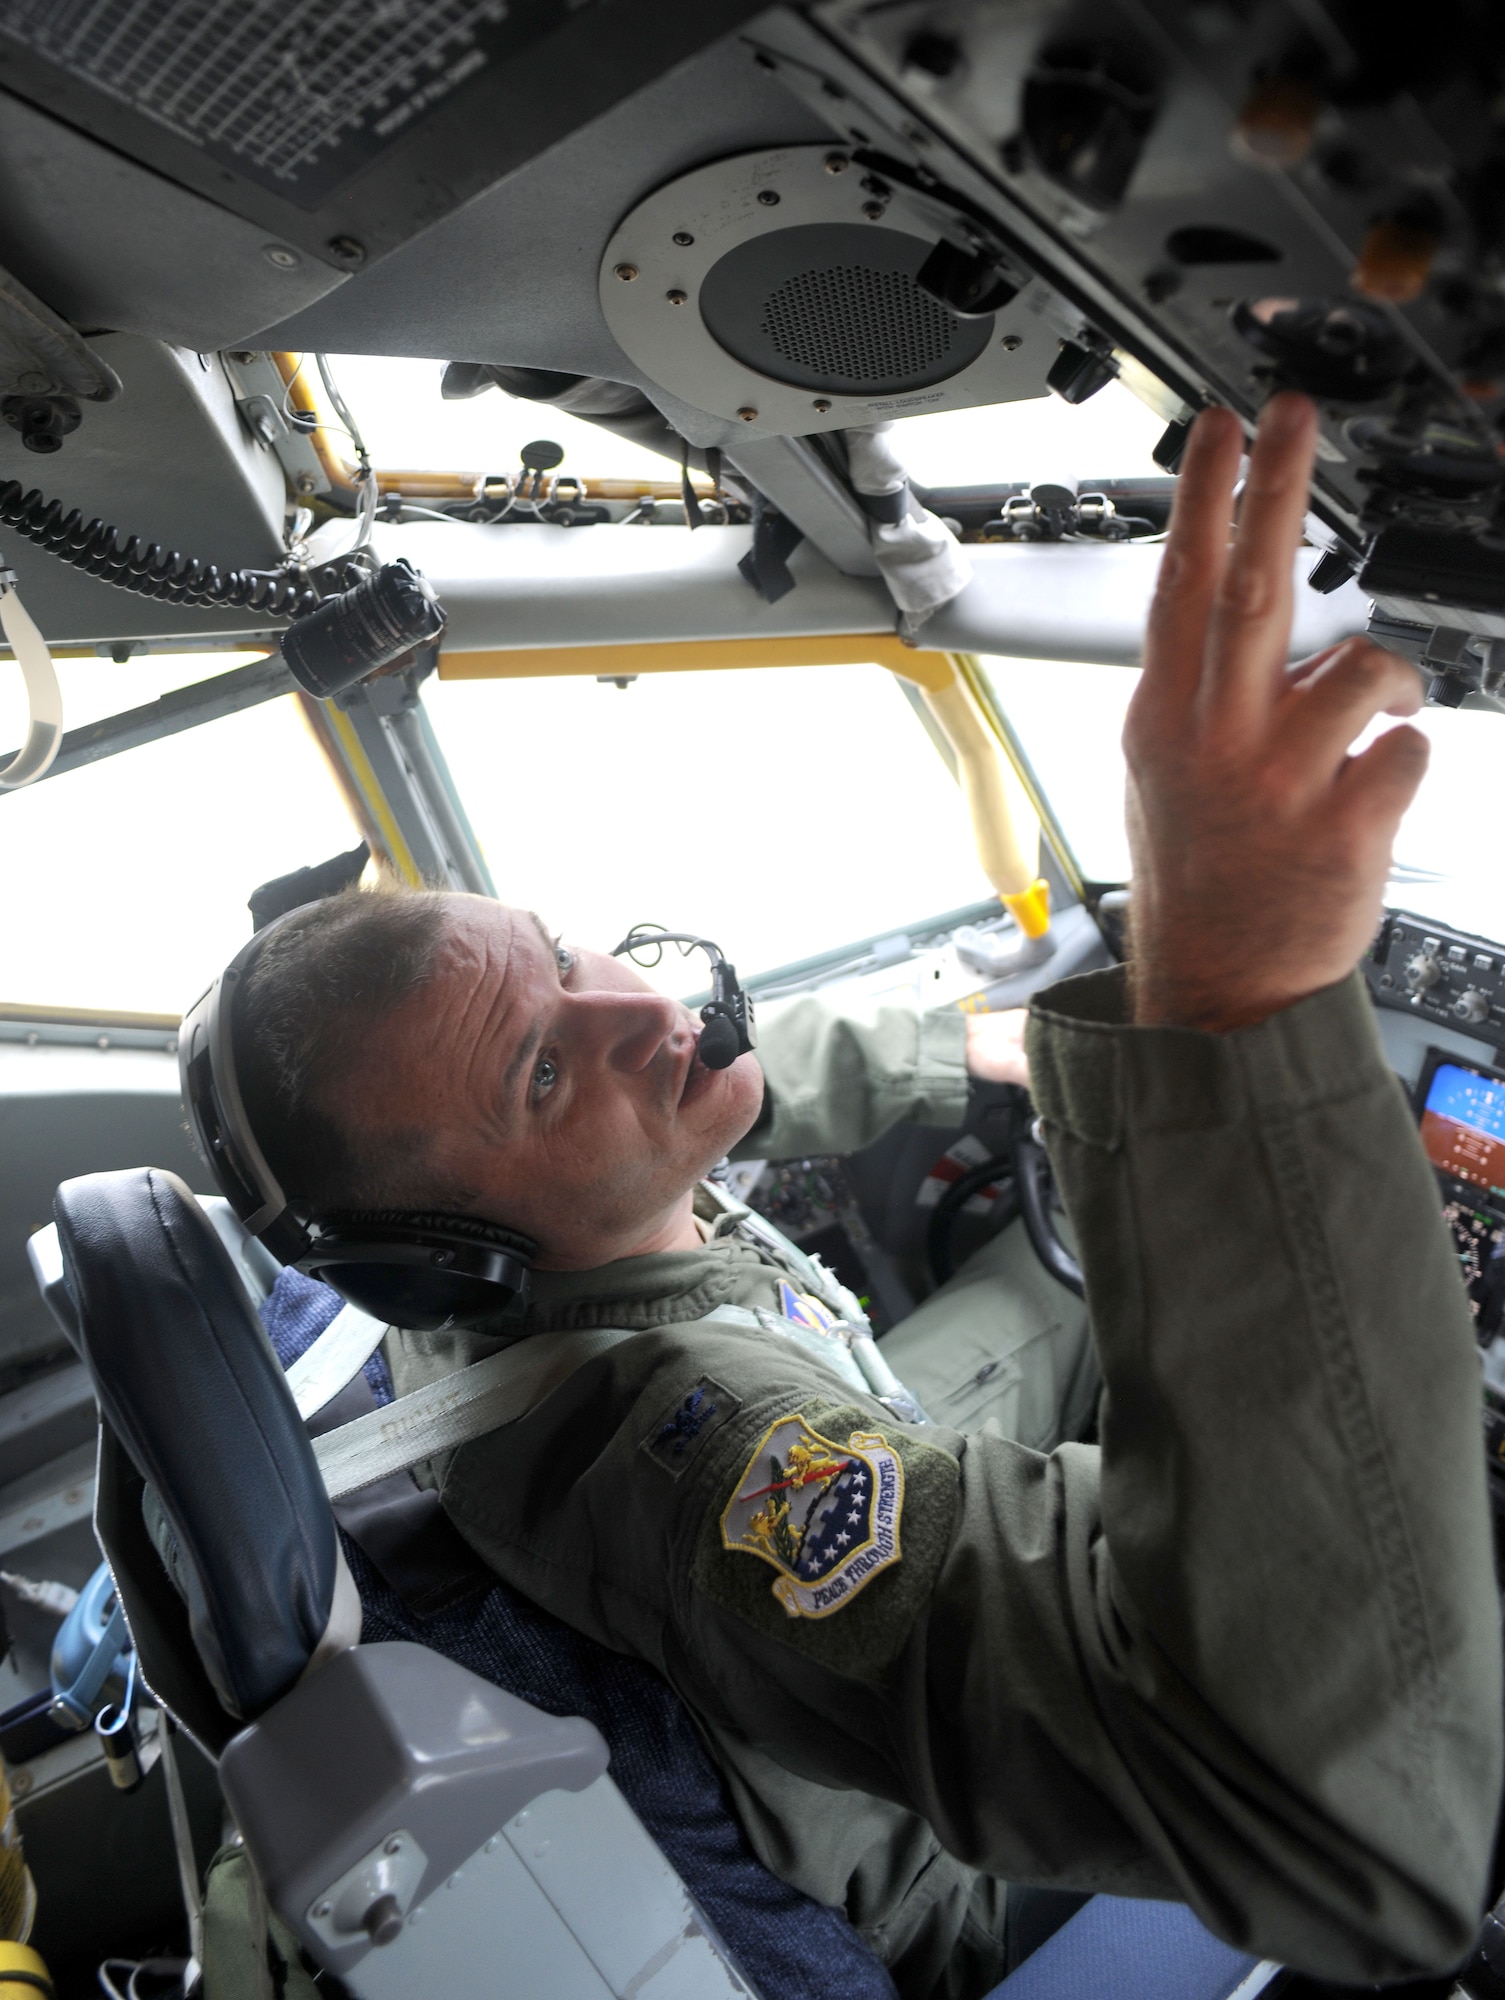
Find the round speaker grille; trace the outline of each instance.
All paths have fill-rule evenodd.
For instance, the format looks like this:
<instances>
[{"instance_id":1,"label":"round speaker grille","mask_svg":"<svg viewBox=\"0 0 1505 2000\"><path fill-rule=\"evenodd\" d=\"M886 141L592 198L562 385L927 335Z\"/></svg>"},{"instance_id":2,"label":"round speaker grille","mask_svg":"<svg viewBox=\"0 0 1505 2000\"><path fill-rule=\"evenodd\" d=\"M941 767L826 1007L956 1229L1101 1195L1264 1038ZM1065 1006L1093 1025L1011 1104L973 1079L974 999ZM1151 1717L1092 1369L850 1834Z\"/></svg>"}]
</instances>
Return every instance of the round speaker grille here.
<instances>
[{"instance_id":1,"label":"round speaker grille","mask_svg":"<svg viewBox=\"0 0 1505 2000\"><path fill-rule=\"evenodd\" d=\"M914 275L932 246L924 240L886 228L815 224L774 231L734 248L708 271L699 294L702 319L717 342L736 358L781 382L836 394L897 394L946 380L971 363L988 346L993 319L961 319L918 288Z\"/></svg>"}]
</instances>

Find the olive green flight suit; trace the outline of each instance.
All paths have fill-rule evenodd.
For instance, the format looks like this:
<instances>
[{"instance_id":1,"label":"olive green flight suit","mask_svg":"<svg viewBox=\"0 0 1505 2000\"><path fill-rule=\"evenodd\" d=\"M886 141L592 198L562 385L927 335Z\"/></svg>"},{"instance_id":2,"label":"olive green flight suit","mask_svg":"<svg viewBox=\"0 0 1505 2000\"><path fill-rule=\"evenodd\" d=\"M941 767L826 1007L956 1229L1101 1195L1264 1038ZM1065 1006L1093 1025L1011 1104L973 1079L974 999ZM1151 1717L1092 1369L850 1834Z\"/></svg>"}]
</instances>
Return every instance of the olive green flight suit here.
<instances>
[{"instance_id":1,"label":"olive green flight suit","mask_svg":"<svg viewBox=\"0 0 1505 2000\"><path fill-rule=\"evenodd\" d=\"M1083 1304L1044 1271L1017 1221L968 1259L959 1272L884 1338L883 1357L929 1416L962 1431L989 1429L1043 1451L1083 1433L1094 1413L1100 1381ZM950 1128L962 1124L970 1086L965 1065L965 1015L952 1006L925 1013L891 1000L837 1004L819 992L775 1003L760 1010L759 1056L767 1088L763 1115L732 1156L780 1159L858 1151L899 1121Z\"/></svg>"},{"instance_id":2,"label":"olive green flight suit","mask_svg":"<svg viewBox=\"0 0 1505 2000\"><path fill-rule=\"evenodd\" d=\"M1065 1442L1047 1455L989 1430L905 1426L777 1336L694 1322L726 1302L775 1307L775 1273L735 1237L590 1273L538 1274L530 1331L606 1325L642 1329L586 1363L529 1414L435 1463L446 1512L499 1576L582 1631L651 1663L678 1689L717 1750L753 1845L783 1877L854 1915L908 1995L981 1993L999 1957L1001 1880L1183 1899L1236 1945L1346 1981L1392 1979L1451 1964L1467 1950L1481 1911L1501 1783L1501 1679L1472 1332L1432 1179L1356 978L1230 1036L1126 1026L1120 973L1069 980L1036 999L1029 1036L1035 1093L1081 1250L1104 1383L1101 1449ZM870 1070L847 1028L817 1021L807 1100L843 1105L819 1144L857 1144L888 1111L914 1116L931 1083L960 1087L952 1030L920 1027L907 1072ZM872 1479L857 1556L809 1587L790 1558L789 1503L839 1494ZM478 1337L400 1335L388 1343L400 1392L489 1350ZM806 1150L800 1105L774 1087L774 1116L756 1151Z\"/></svg>"}]
</instances>

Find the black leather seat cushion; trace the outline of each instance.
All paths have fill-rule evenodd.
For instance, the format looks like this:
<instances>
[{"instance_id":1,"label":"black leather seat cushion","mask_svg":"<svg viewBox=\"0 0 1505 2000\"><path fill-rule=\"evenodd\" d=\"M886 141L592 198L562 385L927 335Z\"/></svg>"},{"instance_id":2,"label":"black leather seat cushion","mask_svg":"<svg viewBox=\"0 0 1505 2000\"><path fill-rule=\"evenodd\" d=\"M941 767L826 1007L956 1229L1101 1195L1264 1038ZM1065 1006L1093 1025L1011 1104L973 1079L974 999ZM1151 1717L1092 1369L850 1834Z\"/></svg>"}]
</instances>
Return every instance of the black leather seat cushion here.
<instances>
[{"instance_id":1,"label":"black leather seat cushion","mask_svg":"<svg viewBox=\"0 0 1505 2000\"><path fill-rule=\"evenodd\" d=\"M59 1187L54 1207L70 1287L78 1309L81 1343L106 1423L140 1477L155 1493L170 1536L172 1573L185 1602L192 1639L219 1701L231 1717L250 1720L295 1682L326 1633L340 1564L334 1521L309 1443L282 1373L223 1245L186 1186L170 1172L148 1168L83 1176Z\"/></svg>"}]
</instances>

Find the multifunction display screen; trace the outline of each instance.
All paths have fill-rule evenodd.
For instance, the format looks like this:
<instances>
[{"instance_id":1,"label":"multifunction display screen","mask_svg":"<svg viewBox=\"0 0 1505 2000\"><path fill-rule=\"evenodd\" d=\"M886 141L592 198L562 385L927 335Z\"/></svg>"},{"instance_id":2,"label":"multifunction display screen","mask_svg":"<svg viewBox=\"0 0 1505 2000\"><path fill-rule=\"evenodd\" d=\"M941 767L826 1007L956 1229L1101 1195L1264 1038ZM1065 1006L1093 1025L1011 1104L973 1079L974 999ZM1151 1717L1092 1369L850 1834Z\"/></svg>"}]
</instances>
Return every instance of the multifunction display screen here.
<instances>
[{"instance_id":1,"label":"multifunction display screen","mask_svg":"<svg viewBox=\"0 0 1505 2000\"><path fill-rule=\"evenodd\" d=\"M1441 1179L1444 1217L1449 1225L1480 1339L1487 1344L1500 1329L1505 1293L1505 1075L1457 1060L1440 1051L1433 1051L1423 1072L1419 1097L1420 1130L1424 1148Z\"/></svg>"},{"instance_id":2,"label":"multifunction display screen","mask_svg":"<svg viewBox=\"0 0 1505 2000\"><path fill-rule=\"evenodd\" d=\"M1426 1088L1421 1120L1421 1137L1428 1156L1437 1169L1505 1200L1505 1079L1455 1061L1438 1060Z\"/></svg>"}]
</instances>

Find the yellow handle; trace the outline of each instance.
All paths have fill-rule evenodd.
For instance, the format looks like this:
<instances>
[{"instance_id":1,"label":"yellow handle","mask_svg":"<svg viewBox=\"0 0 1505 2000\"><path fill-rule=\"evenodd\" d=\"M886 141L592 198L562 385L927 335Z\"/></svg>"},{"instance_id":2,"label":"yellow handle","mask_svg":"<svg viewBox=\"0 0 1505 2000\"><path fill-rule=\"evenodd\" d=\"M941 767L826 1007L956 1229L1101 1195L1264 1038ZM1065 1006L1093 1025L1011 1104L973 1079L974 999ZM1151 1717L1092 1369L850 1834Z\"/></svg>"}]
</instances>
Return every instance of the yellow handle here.
<instances>
[{"instance_id":1,"label":"yellow handle","mask_svg":"<svg viewBox=\"0 0 1505 2000\"><path fill-rule=\"evenodd\" d=\"M7 2000L22 2000L23 1994L33 2000L39 1991L48 2000L53 2000L55 1990L46 1966L41 1957L27 1945L9 1940L0 1940L0 1993Z\"/></svg>"},{"instance_id":2,"label":"yellow handle","mask_svg":"<svg viewBox=\"0 0 1505 2000\"><path fill-rule=\"evenodd\" d=\"M1009 770L999 744L971 692L954 668L948 685L922 684L922 696L955 753L958 775L971 820L974 840L984 873L1027 937L1042 936L1050 925L1048 887L1038 874L1038 826L1022 838L1009 790Z\"/></svg>"}]
</instances>

